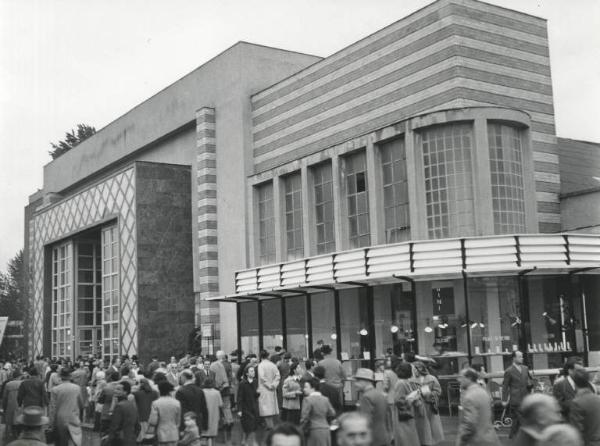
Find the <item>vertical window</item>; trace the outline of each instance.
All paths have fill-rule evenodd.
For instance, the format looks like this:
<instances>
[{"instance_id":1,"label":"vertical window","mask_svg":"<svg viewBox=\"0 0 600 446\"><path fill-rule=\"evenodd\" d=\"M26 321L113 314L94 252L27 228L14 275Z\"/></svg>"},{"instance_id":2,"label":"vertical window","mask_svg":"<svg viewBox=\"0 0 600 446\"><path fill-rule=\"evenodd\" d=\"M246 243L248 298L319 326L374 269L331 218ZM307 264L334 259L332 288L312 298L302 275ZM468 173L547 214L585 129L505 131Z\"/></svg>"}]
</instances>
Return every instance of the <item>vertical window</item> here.
<instances>
[{"instance_id":1,"label":"vertical window","mask_svg":"<svg viewBox=\"0 0 600 446\"><path fill-rule=\"evenodd\" d=\"M102 297L103 355L111 357L120 354L120 350L119 346L120 340L119 326L120 316L120 295L119 276L118 272L119 268L119 256L118 233L117 226L113 225L102 229Z\"/></svg>"},{"instance_id":2,"label":"vertical window","mask_svg":"<svg viewBox=\"0 0 600 446\"><path fill-rule=\"evenodd\" d=\"M303 243L303 227L302 204L302 196L301 177L300 172L284 177L285 199L286 242L287 259L292 260L302 258L304 254Z\"/></svg>"},{"instance_id":3,"label":"vertical window","mask_svg":"<svg viewBox=\"0 0 600 446\"><path fill-rule=\"evenodd\" d=\"M382 172L383 194L384 216L386 243L393 243L405 241L410 239L409 204L408 193L408 186L406 168L406 157L404 139L397 139L380 146Z\"/></svg>"},{"instance_id":4,"label":"vertical window","mask_svg":"<svg viewBox=\"0 0 600 446\"><path fill-rule=\"evenodd\" d=\"M257 187L258 201L259 238L259 259L261 264L266 264L275 262L275 245L274 222L273 183L267 183Z\"/></svg>"},{"instance_id":5,"label":"vertical window","mask_svg":"<svg viewBox=\"0 0 600 446\"><path fill-rule=\"evenodd\" d=\"M356 248L370 245L370 234L367 183L366 160L365 152L361 152L344 158L345 181L347 204L347 208L350 248Z\"/></svg>"},{"instance_id":6,"label":"vertical window","mask_svg":"<svg viewBox=\"0 0 600 446\"><path fill-rule=\"evenodd\" d=\"M494 224L495 234L505 234L525 231L525 218L524 195L522 165L522 152L521 135L519 129L510 126L493 123L488 125L488 139L490 162Z\"/></svg>"},{"instance_id":7,"label":"vertical window","mask_svg":"<svg viewBox=\"0 0 600 446\"><path fill-rule=\"evenodd\" d=\"M99 241L77 241L77 324L78 342L76 355L100 354L101 350L97 344L101 337L102 313L101 278L101 262Z\"/></svg>"},{"instance_id":8,"label":"vertical window","mask_svg":"<svg viewBox=\"0 0 600 446\"><path fill-rule=\"evenodd\" d=\"M428 230L430 238L439 238L474 235L474 212L471 159L472 135L472 126L468 124L453 124L434 127L421 132L422 141Z\"/></svg>"},{"instance_id":9,"label":"vertical window","mask_svg":"<svg viewBox=\"0 0 600 446\"><path fill-rule=\"evenodd\" d=\"M312 170L313 175L315 214L317 254L323 254L335 251L334 217L333 184L331 163L327 162L314 167Z\"/></svg>"},{"instance_id":10,"label":"vertical window","mask_svg":"<svg viewBox=\"0 0 600 446\"><path fill-rule=\"evenodd\" d=\"M73 247L72 242L68 242L53 248L52 253L52 355L58 357L72 357L72 344L71 346L73 319L73 288L72 265L72 253Z\"/></svg>"}]
</instances>

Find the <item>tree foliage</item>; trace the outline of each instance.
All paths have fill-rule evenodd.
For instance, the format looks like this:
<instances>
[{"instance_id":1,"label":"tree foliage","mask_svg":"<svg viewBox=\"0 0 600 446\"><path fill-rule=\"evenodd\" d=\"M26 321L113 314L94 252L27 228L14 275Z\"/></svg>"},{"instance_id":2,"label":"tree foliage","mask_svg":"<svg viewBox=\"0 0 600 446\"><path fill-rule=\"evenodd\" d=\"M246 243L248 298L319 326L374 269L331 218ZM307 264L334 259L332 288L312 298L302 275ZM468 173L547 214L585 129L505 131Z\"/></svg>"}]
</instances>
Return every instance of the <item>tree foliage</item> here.
<instances>
[{"instance_id":1,"label":"tree foliage","mask_svg":"<svg viewBox=\"0 0 600 446\"><path fill-rule=\"evenodd\" d=\"M51 143L52 149L49 153L53 159L55 159L73 148L91 136L96 133L96 129L92 126L85 124L78 124L76 131L72 129L68 132L65 133L65 139L60 141L57 143Z\"/></svg>"},{"instance_id":2,"label":"tree foliage","mask_svg":"<svg viewBox=\"0 0 600 446\"><path fill-rule=\"evenodd\" d=\"M10 320L22 320L26 316L27 308L27 304L25 284L25 273L23 259L23 250L21 250L8 262L8 270L6 273L0 272L0 316L8 316Z\"/></svg>"}]
</instances>

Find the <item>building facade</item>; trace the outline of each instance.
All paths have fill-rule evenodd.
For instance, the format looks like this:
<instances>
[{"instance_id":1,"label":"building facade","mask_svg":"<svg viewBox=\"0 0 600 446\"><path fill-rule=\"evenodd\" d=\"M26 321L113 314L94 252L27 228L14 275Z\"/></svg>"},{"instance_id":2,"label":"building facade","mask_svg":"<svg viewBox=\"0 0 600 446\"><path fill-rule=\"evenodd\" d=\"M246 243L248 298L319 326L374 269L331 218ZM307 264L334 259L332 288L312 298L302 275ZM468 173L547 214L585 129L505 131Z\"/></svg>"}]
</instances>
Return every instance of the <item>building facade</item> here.
<instances>
[{"instance_id":1,"label":"building facade","mask_svg":"<svg viewBox=\"0 0 600 446\"><path fill-rule=\"evenodd\" d=\"M438 357L441 373L451 375L466 363L481 363L490 371L501 371L513 349L526 350L535 369L558 368L565 356L579 352L591 363L600 362L600 328L592 317L600 300L600 252L598 186L600 150L597 144L560 139L556 137L546 21L539 18L473 0L439 0L325 59L242 43L238 44L121 117L82 144L45 167L44 190L33 195L26 210L26 240L34 313L32 352L72 357L87 352L168 356L185 351L188 336L198 329L205 353L217 349L255 351L280 345L300 356L309 356L318 339L331 344L350 370L391 352L413 351ZM578 158L587 168L579 171Z\"/></svg>"}]
</instances>

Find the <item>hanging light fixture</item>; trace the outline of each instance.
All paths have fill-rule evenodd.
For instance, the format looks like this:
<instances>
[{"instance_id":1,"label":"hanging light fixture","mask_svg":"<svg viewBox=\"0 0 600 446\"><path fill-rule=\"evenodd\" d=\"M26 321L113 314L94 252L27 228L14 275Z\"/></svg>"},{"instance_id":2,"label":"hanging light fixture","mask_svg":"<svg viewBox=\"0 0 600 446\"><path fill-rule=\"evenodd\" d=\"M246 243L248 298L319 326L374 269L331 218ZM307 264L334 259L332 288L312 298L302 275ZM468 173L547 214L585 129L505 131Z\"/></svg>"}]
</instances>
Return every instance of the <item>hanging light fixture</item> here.
<instances>
[{"instance_id":1,"label":"hanging light fixture","mask_svg":"<svg viewBox=\"0 0 600 446\"><path fill-rule=\"evenodd\" d=\"M336 333L332 333L330 336L330 337L332 340L336 340L337 339L337 335Z\"/></svg>"},{"instance_id":2,"label":"hanging light fixture","mask_svg":"<svg viewBox=\"0 0 600 446\"><path fill-rule=\"evenodd\" d=\"M362 336L366 336L368 335L368 331L364 328L362 328L359 332L360 335Z\"/></svg>"},{"instance_id":3,"label":"hanging light fixture","mask_svg":"<svg viewBox=\"0 0 600 446\"><path fill-rule=\"evenodd\" d=\"M556 325L557 323L557 321L553 318L546 312L545 311L542 315L549 323L551 325Z\"/></svg>"},{"instance_id":4,"label":"hanging light fixture","mask_svg":"<svg viewBox=\"0 0 600 446\"><path fill-rule=\"evenodd\" d=\"M430 324L430 320L428 318L427 320L427 324L424 330L426 333L430 333L433 332L433 329Z\"/></svg>"},{"instance_id":5,"label":"hanging light fixture","mask_svg":"<svg viewBox=\"0 0 600 446\"><path fill-rule=\"evenodd\" d=\"M399 331L399 327L397 325L393 324L394 325L391 325L390 329L391 333L397 333Z\"/></svg>"}]
</instances>

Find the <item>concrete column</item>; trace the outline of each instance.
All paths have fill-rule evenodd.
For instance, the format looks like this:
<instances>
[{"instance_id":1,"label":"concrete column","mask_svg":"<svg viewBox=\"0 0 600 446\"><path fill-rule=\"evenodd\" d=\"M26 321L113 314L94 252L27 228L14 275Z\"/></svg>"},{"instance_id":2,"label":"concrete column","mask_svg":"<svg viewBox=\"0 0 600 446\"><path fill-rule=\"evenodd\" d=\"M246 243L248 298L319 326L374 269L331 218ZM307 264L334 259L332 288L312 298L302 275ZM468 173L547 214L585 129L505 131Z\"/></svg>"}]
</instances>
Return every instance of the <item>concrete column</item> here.
<instances>
[{"instance_id":1,"label":"concrete column","mask_svg":"<svg viewBox=\"0 0 600 446\"><path fill-rule=\"evenodd\" d=\"M379 159L375 145L369 140L366 147L367 184L368 188L369 221L370 229L371 245L377 245L385 242L384 237L384 229L382 195L382 183Z\"/></svg>"},{"instance_id":2,"label":"concrete column","mask_svg":"<svg viewBox=\"0 0 600 446\"><path fill-rule=\"evenodd\" d=\"M501 318L499 295L497 280L485 282L486 302L486 321L480 321L486 323L487 329L487 335L490 340L489 344L493 354L497 352L496 347L499 346L502 353L502 341ZM490 364L488 372L498 372L503 371L503 356L490 356Z\"/></svg>"},{"instance_id":3,"label":"concrete column","mask_svg":"<svg viewBox=\"0 0 600 446\"><path fill-rule=\"evenodd\" d=\"M216 135L215 128L216 120L214 108L205 107L196 111L196 155L192 173L193 183L192 197L193 203L192 207L194 243L194 289L196 293L196 325L211 323L213 327L214 345L216 349L220 348L220 337L218 332L219 322L219 305L215 302L208 302L203 299L216 295L219 291L218 270L217 216L217 202Z\"/></svg>"},{"instance_id":4,"label":"concrete column","mask_svg":"<svg viewBox=\"0 0 600 446\"><path fill-rule=\"evenodd\" d=\"M306 159L302 159L301 169L302 201L303 233L304 256L307 257L313 255L317 249L313 248L316 246L315 234L314 209L314 204L312 191L314 186L312 180L307 164Z\"/></svg>"},{"instance_id":5,"label":"concrete column","mask_svg":"<svg viewBox=\"0 0 600 446\"><path fill-rule=\"evenodd\" d=\"M472 149L473 192L474 198L475 222L475 235L490 235L494 234L494 227L491 184L491 177L488 140L487 121L484 117L477 117L474 122L474 143Z\"/></svg>"},{"instance_id":6,"label":"concrete column","mask_svg":"<svg viewBox=\"0 0 600 446\"><path fill-rule=\"evenodd\" d=\"M411 240L420 240L428 238L428 234L426 214L425 187L423 171L423 163L420 149L418 149L416 140L417 136L408 126L405 135L405 143L407 170L408 193L409 197L410 228Z\"/></svg>"},{"instance_id":7,"label":"concrete column","mask_svg":"<svg viewBox=\"0 0 600 446\"><path fill-rule=\"evenodd\" d=\"M273 176L273 201L274 223L275 251L275 257L277 262L281 262L287 260L286 256L285 227L285 215L284 217L285 203L282 201L285 199L285 195L282 190L283 185L279 176Z\"/></svg>"},{"instance_id":8,"label":"concrete column","mask_svg":"<svg viewBox=\"0 0 600 446\"><path fill-rule=\"evenodd\" d=\"M335 237L336 251L347 249L348 245L347 238L347 223L344 212L345 206L345 197L343 192L342 181L341 162L340 158L337 154L332 156L331 160L332 164L332 178L333 188L334 208L335 230Z\"/></svg>"}]
</instances>

